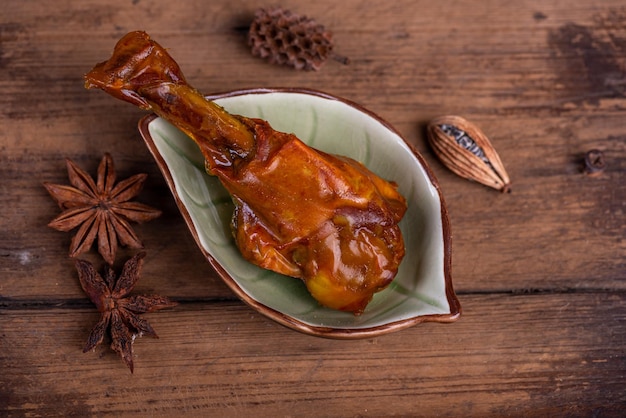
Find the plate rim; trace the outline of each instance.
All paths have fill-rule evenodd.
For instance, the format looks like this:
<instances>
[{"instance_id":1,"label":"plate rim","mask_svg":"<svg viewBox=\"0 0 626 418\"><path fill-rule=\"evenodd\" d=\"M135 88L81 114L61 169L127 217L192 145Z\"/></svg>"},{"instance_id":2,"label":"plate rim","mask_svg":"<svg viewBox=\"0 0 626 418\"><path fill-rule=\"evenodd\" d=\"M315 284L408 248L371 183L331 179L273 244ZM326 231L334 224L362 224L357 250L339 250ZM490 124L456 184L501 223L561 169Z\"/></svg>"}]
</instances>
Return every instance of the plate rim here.
<instances>
[{"instance_id":1,"label":"plate rim","mask_svg":"<svg viewBox=\"0 0 626 418\"><path fill-rule=\"evenodd\" d=\"M204 95L209 100L242 96L246 95L279 93L309 95L341 102L363 113L376 120L402 140L418 161L426 173L431 184L436 190L440 200L440 214L442 223L443 245L443 270L446 296L451 313L419 315L375 326L362 328L338 328L308 324L258 301L244 291L226 271L219 261L205 249L201 242L191 217L179 194L169 167L160 153L148 129L151 122L160 117L153 113L142 117L138 123L139 132L156 162L174 198L180 212L197 245L211 266L226 285L244 302L263 315L289 328L314 336L337 339L353 339L368 338L402 330L421 323L427 322L450 323L456 321L462 313L461 305L453 287L451 273L451 228L446 204L438 182L431 169L416 148L409 142L390 124L375 113L348 99L341 98L318 90L302 88L256 88L232 90Z\"/></svg>"}]
</instances>

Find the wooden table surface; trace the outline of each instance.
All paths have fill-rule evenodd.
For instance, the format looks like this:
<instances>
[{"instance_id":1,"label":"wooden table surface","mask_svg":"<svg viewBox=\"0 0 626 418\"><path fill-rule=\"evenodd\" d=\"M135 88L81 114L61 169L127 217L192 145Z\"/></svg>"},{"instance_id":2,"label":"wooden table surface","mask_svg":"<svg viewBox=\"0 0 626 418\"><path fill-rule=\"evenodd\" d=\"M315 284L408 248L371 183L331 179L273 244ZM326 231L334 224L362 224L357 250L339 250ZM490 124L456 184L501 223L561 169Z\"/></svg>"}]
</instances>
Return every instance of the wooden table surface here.
<instances>
[{"instance_id":1,"label":"wooden table surface","mask_svg":"<svg viewBox=\"0 0 626 418\"><path fill-rule=\"evenodd\" d=\"M355 0L284 1L281 6L315 18L333 32L337 53L351 58L349 66L330 60L319 72L302 72L269 64L251 56L245 41L246 29L259 3L253 1L33 0L3 2L0 18L0 302L0 416L170 416L182 413L205 416L623 416L626 405L626 11L623 0L592 1L532 0L520 2L489 0L368 2ZM186 227L165 182L135 127L144 112L100 92L84 90L82 77L94 64L107 58L119 37L137 28L145 30L170 51L194 86L206 93L245 88L273 86L315 88L359 103L386 119L420 151L437 176L449 209L453 235L452 274L464 314L453 324L423 324L384 336L352 341L324 339L303 334L274 323L237 299L206 262ZM93 352L82 353L82 347L99 314L82 291L68 251L71 235L45 226L60 211L41 184L45 181L67 185L66 156L93 175L104 152L111 152L121 179L143 171L150 175L138 200L163 210L159 219L135 227L147 250L146 264L135 293L159 293L180 302L176 308L145 315L161 338L144 337L135 341L135 371L132 375L106 342ZM489 135L513 180L513 192L505 195L455 176L438 161L426 142L424 124L442 114L459 114L476 123ZM591 177L581 172L583 154L596 147L604 152L607 168L601 175ZM118 260L134 253L123 248Z\"/></svg>"}]
</instances>

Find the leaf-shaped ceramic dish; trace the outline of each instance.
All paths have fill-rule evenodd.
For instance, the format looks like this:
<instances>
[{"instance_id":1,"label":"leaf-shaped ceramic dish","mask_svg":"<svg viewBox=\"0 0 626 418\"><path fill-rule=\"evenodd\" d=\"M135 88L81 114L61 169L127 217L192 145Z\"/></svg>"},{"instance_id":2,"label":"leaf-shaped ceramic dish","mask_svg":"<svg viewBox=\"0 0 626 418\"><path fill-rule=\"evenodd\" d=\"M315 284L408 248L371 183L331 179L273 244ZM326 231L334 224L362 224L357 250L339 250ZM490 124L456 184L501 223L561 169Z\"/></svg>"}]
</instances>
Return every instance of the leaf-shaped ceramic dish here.
<instances>
[{"instance_id":1,"label":"leaf-shaped ceramic dish","mask_svg":"<svg viewBox=\"0 0 626 418\"><path fill-rule=\"evenodd\" d=\"M321 307L309 294L301 280L283 276L260 268L244 260L234 243L230 230L230 223L233 207L230 197L217 179L206 174L202 155L193 141L162 118L151 115L140 120L139 130L164 175L185 220L200 249L223 280L239 297L261 313L286 326L314 335L339 338L369 337L401 329L425 321L448 322L456 320L460 314L460 304L453 290L450 274L450 228L446 208L436 180L420 155L389 125L374 114L351 102L315 91L288 89L258 89L232 92L208 97L232 113L267 120L277 130L294 133L307 144L323 151L349 156L363 163L380 177L398 182L400 191L408 200L408 210L400 225L405 240L406 254L395 279L388 288L378 293L360 316Z\"/></svg>"}]
</instances>

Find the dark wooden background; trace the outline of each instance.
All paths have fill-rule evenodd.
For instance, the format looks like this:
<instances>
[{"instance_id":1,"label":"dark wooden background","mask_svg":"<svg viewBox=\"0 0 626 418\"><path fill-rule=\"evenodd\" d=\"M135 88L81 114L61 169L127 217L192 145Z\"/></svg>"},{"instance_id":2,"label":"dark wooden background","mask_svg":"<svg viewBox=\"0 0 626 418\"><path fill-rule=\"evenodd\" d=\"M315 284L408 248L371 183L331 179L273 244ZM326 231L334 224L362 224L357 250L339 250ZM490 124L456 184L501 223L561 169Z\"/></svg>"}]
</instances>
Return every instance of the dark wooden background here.
<instances>
[{"instance_id":1,"label":"dark wooden background","mask_svg":"<svg viewBox=\"0 0 626 418\"><path fill-rule=\"evenodd\" d=\"M273 5L251 1L33 0L3 2L0 14L0 400L0 416L170 416L181 413L209 416L621 416L626 406L626 7L623 0L591 1L536 0L514 1L283 1L282 6L317 19L334 33L337 52L350 58L349 66L330 61L318 72L305 73L268 64L250 55L244 33L256 7ZM358 102L388 120L424 155L439 179L450 213L453 235L453 278L464 312L455 324L423 324L394 334L357 341L328 340L297 333L263 317L235 298L201 256L135 126L143 113L100 92L83 90L81 75L108 56L119 36L141 28L170 50L192 84L205 93L244 88L274 86L315 88ZM67 183L64 157L69 157L93 174L104 151L112 154L121 179L142 171L150 175L139 200L164 210L162 218L136 228L148 251L143 275L135 292L168 295L181 303L174 309L145 315L162 338L143 337L135 342L135 372L133 376L106 344L84 355L80 350L99 315L83 293L67 253L71 236L45 226L59 211L41 182ZM425 141L424 124L441 114L459 114L476 123L490 136L513 181L513 192L507 196L455 176L438 162ZM595 178L581 173L583 154L596 147L605 153L607 169ZM133 252L123 250L117 260Z\"/></svg>"}]
</instances>

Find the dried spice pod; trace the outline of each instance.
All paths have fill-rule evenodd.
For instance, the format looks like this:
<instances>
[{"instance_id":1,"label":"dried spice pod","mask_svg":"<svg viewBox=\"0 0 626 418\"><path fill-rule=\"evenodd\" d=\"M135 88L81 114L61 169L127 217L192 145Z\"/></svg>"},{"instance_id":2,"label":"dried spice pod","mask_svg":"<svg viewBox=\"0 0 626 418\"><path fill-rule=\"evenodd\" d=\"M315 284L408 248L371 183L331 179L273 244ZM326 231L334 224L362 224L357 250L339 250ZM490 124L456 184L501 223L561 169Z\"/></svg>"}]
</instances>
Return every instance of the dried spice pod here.
<instances>
[{"instance_id":1,"label":"dried spice pod","mask_svg":"<svg viewBox=\"0 0 626 418\"><path fill-rule=\"evenodd\" d=\"M429 123L427 128L429 141L435 153L439 158L451 171L464 178L476 181L482 184L504 192L510 192L510 179L497 153L488 138L478 127L459 116L448 115L436 118Z\"/></svg>"},{"instance_id":2,"label":"dried spice pod","mask_svg":"<svg viewBox=\"0 0 626 418\"><path fill-rule=\"evenodd\" d=\"M143 244L128 222L146 222L161 216L161 211L144 204L132 201L140 192L147 177L147 174L137 174L127 179L118 182L112 157L109 153L105 153L99 165L96 180L69 159L66 160L68 174L71 185L61 185L44 182L44 186L63 211L48 224L49 227L65 232L77 228L77 232L72 239L70 250L70 257L74 257L89 250L94 242L98 242L98 251L109 265L113 265L119 243L134 249L143 248Z\"/></svg>"},{"instance_id":3,"label":"dried spice pod","mask_svg":"<svg viewBox=\"0 0 626 418\"><path fill-rule=\"evenodd\" d=\"M101 314L101 318L91 331L83 352L90 351L103 342L106 332L111 335L111 348L119 354L132 373L134 368L133 363L133 351L132 346L136 336L147 335L158 338L157 334L149 323L138 315L162 309L174 307L178 304L165 297L154 295L137 295L129 296L140 278L145 252L141 252L127 260L118 278L111 265L106 265L103 275L99 274L90 262L78 259L75 263L81 286L90 299L96 306Z\"/></svg>"},{"instance_id":4,"label":"dried spice pod","mask_svg":"<svg viewBox=\"0 0 626 418\"><path fill-rule=\"evenodd\" d=\"M290 66L299 70L319 70L328 58L333 57L333 49L332 34L314 20L304 16L300 16L282 8L276 7L268 9L261 8L256 11L254 19L250 26L248 36L248 42L253 55L267 60L271 63Z\"/></svg>"},{"instance_id":5,"label":"dried spice pod","mask_svg":"<svg viewBox=\"0 0 626 418\"><path fill-rule=\"evenodd\" d=\"M595 176L601 174L605 170L606 166L604 155L602 151L597 149L592 149L585 154L584 159L584 172L591 176Z\"/></svg>"}]
</instances>

